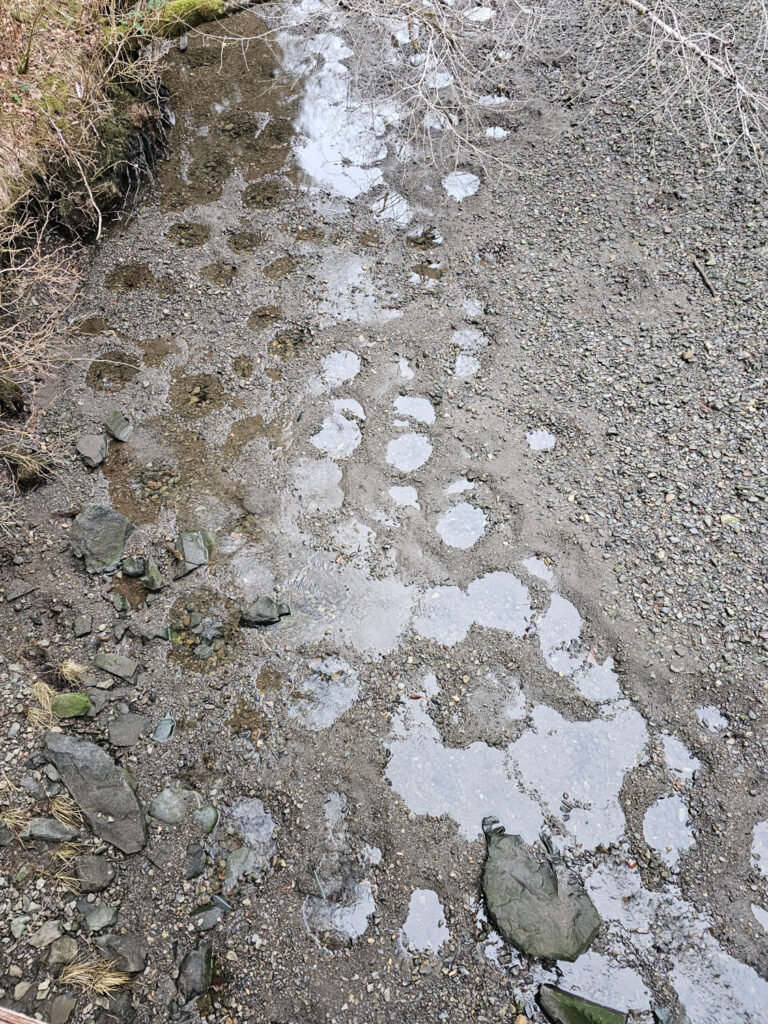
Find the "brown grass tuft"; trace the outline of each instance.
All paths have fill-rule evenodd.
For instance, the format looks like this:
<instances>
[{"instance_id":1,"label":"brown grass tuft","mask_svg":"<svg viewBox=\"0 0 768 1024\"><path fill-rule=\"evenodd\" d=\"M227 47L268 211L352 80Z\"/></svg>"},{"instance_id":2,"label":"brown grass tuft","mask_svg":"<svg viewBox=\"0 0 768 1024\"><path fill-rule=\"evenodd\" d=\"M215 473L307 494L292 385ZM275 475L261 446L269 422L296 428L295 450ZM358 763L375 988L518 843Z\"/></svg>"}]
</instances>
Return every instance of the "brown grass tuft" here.
<instances>
[{"instance_id":1,"label":"brown grass tuft","mask_svg":"<svg viewBox=\"0 0 768 1024\"><path fill-rule=\"evenodd\" d=\"M31 726L36 729L45 730L52 728L56 723L56 719L52 709L53 700L56 695L56 691L42 680L36 680L30 689L31 698L38 704L29 708L27 714L28 720Z\"/></svg>"},{"instance_id":2,"label":"brown grass tuft","mask_svg":"<svg viewBox=\"0 0 768 1024\"><path fill-rule=\"evenodd\" d=\"M130 975L116 970L114 961L104 961L86 955L80 957L62 969L59 979L60 986L65 987L69 985L76 986L90 995L109 996L117 990L130 982Z\"/></svg>"}]
</instances>

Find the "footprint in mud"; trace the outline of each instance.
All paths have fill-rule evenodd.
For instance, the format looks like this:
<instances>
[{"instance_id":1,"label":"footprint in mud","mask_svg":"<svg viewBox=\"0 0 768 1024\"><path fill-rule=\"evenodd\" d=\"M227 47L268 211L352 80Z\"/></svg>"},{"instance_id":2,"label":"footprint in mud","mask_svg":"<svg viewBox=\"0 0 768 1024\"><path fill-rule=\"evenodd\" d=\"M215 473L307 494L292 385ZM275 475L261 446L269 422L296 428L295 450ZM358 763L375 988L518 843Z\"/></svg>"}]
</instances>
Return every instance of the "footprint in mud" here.
<instances>
[{"instance_id":1,"label":"footprint in mud","mask_svg":"<svg viewBox=\"0 0 768 1024\"><path fill-rule=\"evenodd\" d=\"M283 312L278 306L272 305L259 307L250 314L247 323L248 330L255 331L266 330L274 326L283 319Z\"/></svg>"},{"instance_id":2,"label":"footprint in mud","mask_svg":"<svg viewBox=\"0 0 768 1024\"><path fill-rule=\"evenodd\" d=\"M236 265L226 264L220 261L208 265L201 269L200 274L202 278L214 285L224 287L230 284L238 271Z\"/></svg>"},{"instance_id":3,"label":"footprint in mud","mask_svg":"<svg viewBox=\"0 0 768 1024\"><path fill-rule=\"evenodd\" d=\"M232 367L235 374L242 380L250 380L253 374L254 366L253 360L248 356L242 354L235 357L232 362Z\"/></svg>"},{"instance_id":4,"label":"footprint in mud","mask_svg":"<svg viewBox=\"0 0 768 1024\"><path fill-rule=\"evenodd\" d=\"M297 327L293 327L277 332L269 343L269 349L271 354L284 361L295 357L306 347L311 337L309 330Z\"/></svg>"},{"instance_id":5,"label":"footprint in mud","mask_svg":"<svg viewBox=\"0 0 768 1024\"><path fill-rule=\"evenodd\" d=\"M147 367L154 368L162 367L169 356L179 353L180 349L178 343L168 338L160 337L137 342L144 355L144 362Z\"/></svg>"},{"instance_id":6,"label":"footprint in mud","mask_svg":"<svg viewBox=\"0 0 768 1024\"><path fill-rule=\"evenodd\" d=\"M237 252L251 252L264 244L264 237L260 232L244 230L230 233L227 238L227 243L231 249Z\"/></svg>"},{"instance_id":7,"label":"footprint in mud","mask_svg":"<svg viewBox=\"0 0 768 1024\"><path fill-rule=\"evenodd\" d=\"M297 264L290 256L284 256L278 258L264 268L264 275L272 280L276 280L288 275L296 269Z\"/></svg>"},{"instance_id":8,"label":"footprint in mud","mask_svg":"<svg viewBox=\"0 0 768 1024\"><path fill-rule=\"evenodd\" d=\"M232 426L223 447L222 452L231 458L239 455L248 443L257 438L265 438L271 449L286 450L293 444L293 424L289 418L266 421L259 414L236 421Z\"/></svg>"},{"instance_id":9,"label":"footprint in mud","mask_svg":"<svg viewBox=\"0 0 768 1024\"><path fill-rule=\"evenodd\" d=\"M294 237L297 241L308 242L319 244L325 240L325 234L319 226L315 225L308 226L299 228L296 232Z\"/></svg>"},{"instance_id":10,"label":"footprint in mud","mask_svg":"<svg viewBox=\"0 0 768 1024\"><path fill-rule=\"evenodd\" d=\"M441 279L443 275L442 264L435 262L423 262L411 266L410 284L424 284L430 286Z\"/></svg>"},{"instance_id":11,"label":"footprint in mud","mask_svg":"<svg viewBox=\"0 0 768 1024\"><path fill-rule=\"evenodd\" d=\"M92 390L111 393L120 391L138 375L139 369L139 361L136 356L123 350L116 349L105 352L92 361L86 373L86 382Z\"/></svg>"},{"instance_id":12,"label":"footprint in mud","mask_svg":"<svg viewBox=\"0 0 768 1024\"><path fill-rule=\"evenodd\" d=\"M282 179L270 178L260 180L249 185L244 189L242 197L243 204L251 209L265 210L275 208L289 195L289 189L287 183Z\"/></svg>"},{"instance_id":13,"label":"footprint in mud","mask_svg":"<svg viewBox=\"0 0 768 1024\"><path fill-rule=\"evenodd\" d=\"M78 321L72 325L71 329L74 334L84 336L96 336L110 330L110 326L107 320L103 316L95 315Z\"/></svg>"},{"instance_id":14,"label":"footprint in mud","mask_svg":"<svg viewBox=\"0 0 768 1024\"><path fill-rule=\"evenodd\" d=\"M193 248L201 246L207 241L210 235L210 228L200 223L190 222L182 222L171 225L166 233L166 237L176 245L183 248Z\"/></svg>"},{"instance_id":15,"label":"footprint in mud","mask_svg":"<svg viewBox=\"0 0 768 1024\"><path fill-rule=\"evenodd\" d=\"M160 279L155 277L147 263L133 263L131 264L119 264L105 277L105 287L112 291L120 293L127 293L137 290L155 288L161 296L173 294L174 288L172 281L167 278Z\"/></svg>"},{"instance_id":16,"label":"footprint in mud","mask_svg":"<svg viewBox=\"0 0 768 1024\"><path fill-rule=\"evenodd\" d=\"M430 249L438 246L442 244L443 240L442 236L438 233L434 227L427 227L418 229L414 232L410 233L406 236L406 241L409 246L421 249Z\"/></svg>"},{"instance_id":17,"label":"footprint in mud","mask_svg":"<svg viewBox=\"0 0 768 1024\"><path fill-rule=\"evenodd\" d=\"M182 371L173 374L170 392L170 406L176 412L188 415L204 415L223 404L225 397L220 380L216 376L208 374L185 375Z\"/></svg>"}]
</instances>

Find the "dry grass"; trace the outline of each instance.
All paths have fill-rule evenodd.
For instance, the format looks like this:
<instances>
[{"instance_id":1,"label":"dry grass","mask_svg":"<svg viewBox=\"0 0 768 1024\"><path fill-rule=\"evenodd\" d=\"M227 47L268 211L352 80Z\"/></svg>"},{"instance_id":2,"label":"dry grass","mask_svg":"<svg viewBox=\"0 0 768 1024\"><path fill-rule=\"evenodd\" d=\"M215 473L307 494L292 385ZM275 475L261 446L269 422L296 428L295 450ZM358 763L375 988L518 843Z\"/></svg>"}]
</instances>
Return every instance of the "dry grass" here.
<instances>
[{"instance_id":1,"label":"dry grass","mask_svg":"<svg viewBox=\"0 0 768 1024\"><path fill-rule=\"evenodd\" d=\"M71 685L81 683L85 678L87 671L87 667L71 660L65 660L58 665L57 670L57 675L63 682Z\"/></svg>"},{"instance_id":2,"label":"dry grass","mask_svg":"<svg viewBox=\"0 0 768 1024\"><path fill-rule=\"evenodd\" d=\"M30 688L30 695L37 705L28 708L27 715L28 721L33 728L43 731L51 728L55 725L57 720L53 712L52 705L57 692L48 684L41 680L36 680Z\"/></svg>"},{"instance_id":3,"label":"dry grass","mask_svg":"<svg viewBox=\"0 0 768 1024\"><path fill-rule=\"evenodd\" d=\"M13 808L9 807L0 811L0 819L14 835L17 840L21 831L26 823L28 816L25 812L18 808Z\"/></svg>"},{"instance_id":4,"label":"dry grass","mask_svg":"<svg viewBox=\"0 0 768 1024\"><path fill-rule=\"evenodd\" d=\"M59 794L51 800L50 811L53 817L67 827L74 829L78 829L83 827L83 818L80 809L68 795L64 794Z\"/></svg>"},{"instance_id":5,"label":"dry grass","mask_svg":"<svg viewBox=\"0 0 768 1024\"><path fill-rule=\"evenodd\" d=\"M114 961L104 961L88 955L79 957L70 964L65 966L62 970L58 980L61 987L73 986L79 988L90 995L109 996L117 990L130 982L130 975L116 970Z\"/></svg>"}]
</instances>

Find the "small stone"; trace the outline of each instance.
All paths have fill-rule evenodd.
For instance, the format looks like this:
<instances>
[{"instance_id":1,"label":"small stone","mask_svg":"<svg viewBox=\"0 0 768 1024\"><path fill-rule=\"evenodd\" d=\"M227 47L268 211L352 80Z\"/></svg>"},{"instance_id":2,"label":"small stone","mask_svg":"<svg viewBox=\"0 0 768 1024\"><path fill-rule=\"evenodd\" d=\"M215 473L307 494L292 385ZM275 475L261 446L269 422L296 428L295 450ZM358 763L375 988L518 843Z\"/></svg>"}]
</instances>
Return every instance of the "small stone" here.
<instances>
[{"instance_id":1,"label":"small stone","mask_svg":"<svg viewBox=\"0 0 768 1024\"><path fill-rule=\"evenodd\" d=\"M191 916L194 927L198 932L202 932L210 930L217 925L223 915L223 911L221 907L211 902L195 909L191 912Z\"/></svg>"},{"instance_id":2,"label":"small stone","mask_svg":"<svg viewBox=\"0 0 768 1024\"><path fill-rule=\"evenodd\" d=\"M90 710L91 702L89 697L83 693L73 692L59 693L52 701L52 709L53 713L58 719L62 719L82 716Z\"/></svg>"},{"instance_id":3,"label":"small stone","mask_svg":"<svg viewBox=\"0 0 768 1024\"><path fill-rule=\"evenodd\" d=\"M138 662L125 656L113 653L98 653L93 662L94 666L110 674L127 681L132 680L138 668Z\"/></svg>"},{"instance_id":4,"label":"small stone","mask_svg":"<svg viewBox=\"0 0 768 1024\"><path fill-rule=\"evenodd\" d=\"M96 943L108 959L115 960L115 970L127 973L140 973L145 969L147 957L147 947L139 936L130 933L122 934L111 933L97 938Z\"/></svg>"},{"instance_id":5,"label":"small stone","mask_svg":"<svg viewBox=\"0 0 768 1024\"><path fill-rule=\"evenodd\" d=\"M180 966L177 988L180 996L186 1002L204 995L208 990L212 982L213 974L213 955L211 943L206 940L200 940L196 948L189 951L184 958Z\"/></svg>"},{"instance_id":6,"label":"small stone","mask_svg":"<svg viewBox=\"0 0 768 1024\"><path fill-rule=\"evenodd\" d=\"M143 737L148 735L151 725L151 719L141 714L127 713L119 716L108 723L109 742L116 746L130 747L138 743Z\"/></svg>"},{"instance_id":7,"label":"small stone","mask_svg":"<svg viewBox=\"0 0 768 1024\"><path fill-rule=\"evenodd\" d=\"M40 817L32 819L25 825L20 834L21 839L31 839L52 842L61 842L72 841L80 835L80 831L65 825L57 819Z\"/></svg>"},{"instance_id":8,"label":"small stone","mask_svg":"<svg viewBox=\"0 0 768 1024\"><path fill-rule=\"evenodd\" d=\"M199 798L195 792L181 788L165 788L152 801L149 808L150 816L167 824L179 824L188 817L193 807L199 802Z\"/></svg>"},{"instance_id":9,"label":"small stone","mask_svg":"<svg viewBox=\"0 0 768 1024\"><path fill-rule=\"evenodd\" d=\"M211 834L214 830L218 822L219 814L217 809L209 804L192 812L192 817L199 825L203 833L207 835Z\"/></svg>"},{"instance_id":10,"label":"small stone","mask_svg":"<svg viewBox=\"0 0 768 1024\"><path fill-rule=\"evenodd\" d=\"M195 878L202 874L205 869L206 863L206 857L205 852L202 847L197 843L190 843L187 847L186 851L185 874L185 879L190 880Z\"/></svg>"},{"instance_id":11,"label":"small stone","mask_svg":"<svg viewBox=\"0 0 768 1024\"><path fill-rule=\"evenodd\" d=\"M39 781L29 775L20 779L20 787L26 791L33 799L38 800L42 799L45 795L45 789Z\"/></svg>"},{"instance_id":12,"label":"small stone","mask_svg":"<svg viewBox=\"0 0 768 1024\"><path fill-rule=\"evenodd\" d=\"M112 881L115 876L115 870L106 857L91 855L82 855L75 858L74 863L75 873L80 885L80 889L84 892L96 892L104 890Z\"/></svg>"},{"instance_id":13,"label":"small stone","mask_svg":"<svg viewBox=\"0 0 768 1024\"><path fill-rule=\"evenodd\" d=\"M73 626L74 635L78 638L86 636L90 634L92 630L92 615L87 613L77 617L74 621Z\"/></svg>"},{"instance_id":14,"label":"small stone","mask_svg":"<svg viewBox=\"0 0 768 1024\"><path fill-rule=\"evenodd\" d=\"M26 581L17 578L11 580L5 590L5 599L6 603L13 603L17 601L38 589L37 586Z\"/></svg>"},{"instance_id":15,"label":"small stone","mask_svg":"<svg viewBox=\"0 0 768 1024\"><path fill-rule=\"evenodd\" d=\"M32 935L29 939L29 943L36 948L41 949L45 948L50 945L62 935L63 927L61 922L57 920L52 920L46 922L39 928Z\"/></svg>"},{"instance_id":16,"label":"small stone","mask_svg":"<svg viewBox=\"0 0 768 1024\"><path fill-rule=\"evenodd\" d=\"M27 924L31 919L29 915L23 915L15 918L11 921L11 933L16 940L23 934Z\"/></svg>"},{"instance_id":17,"label":"small stone","mask_svg":"<svg viewBox=\"0 0 768 1024\"><path fill-rule=\"evenodd\" d=\"M9 827L0 819L0 848L7 846L13 841L13 833Z\"/></svg>"},{"instance_id":18,"label":"small stone","mask_svg":"<svg viewBox=\"0 0 768 1024\"><path fill-rule=\"evenodd\" d=\"M213 538L207 530L202 529L195 531L187 531L180 534L177 543L178 550L181 555L181 564L176 574L176 578L180 578L198 568L209 563L214 546Z\"/></svg>"},{"instance_id":19,"label":"small stone","mask_svg":"<svg viewBox=\"0 0 768 1024\"><path fill-rule=\"evenodd\" d=\"M76 999L72 996L66 994L62 994L55 997L52 1002L48 1012L49 1016L49 1024L66 1024L70 1016L76 1005Z\"/></svg>"},{"instance_id":20,"label":"small stone","mask_svg":"<svg viewBox=\"0 0 768 1024\"><path fill-rule=\"evenodd\" d=\"M291 610L289 604L279 603L269 596L261 596L248 605L242 606L240 616L240 625L247 627L255 627L274 624L279 622L280 618L290 614Z\"/></svg>"},{"instance_id":21,"label":"small stone","mask_svg":"<svg viewBox=\"0 0 768 1024\"><path fill-rule=\"evenodd\" d=\"M121 442L125 442L129 439L133 432L133 427L127 418L122 412L115 410L110 415L105 423L105 428L110 437Z\"/></svg>"},{"instance_id":22,"label":"small stone","mask_svg":"<svg viewBox=\"0 0 768 1024\"><path fill-rule=\"evenodd\" d=\"M107 438L102 434L86 434L80 436L76 442L76 448L85 465L90 468L96 468L104 462L107 457L108 451Z\"/></svg>"},{"instance_id":23,"label":"small stone","mask_svg":"<svg viewBox=\"0 0 768 1024\"><path fill-rule=\"evenodd\" d=\"M133 530L132 524L121 514L108 507L89 504L74 519L69 535L74 554L84 559L86 570L91 573L114 571L120 562L126 540Z\"/></svg>"},{"instance_id":24,"label":"small stone","mask_svg":"<svg viewBox=\"0 0 768 1024\"><path fill-rule=\"evenodd\" d=\"M72 962L76 957L78 953L78 946L76 940L71 936L67 935L63 935L50 945L48 957L48 966L56 966Z\"/></svg>"},{"instance_id":25,"label":"small stone","mask_svg":"<svg viewBox=\"0 0 768 1024\"><path fill-rule=\"evenodd\" d=\"M141 576L140 581L145 588L152 592L159 591L164 585L164 581L159 569L153 557L149 556L146 561L144 574Z\"/></svg>"},{"instance_id":26,"label":"small stone","mask_svg":"<svg viewBox=\"0 0 768 1024\"><path fill-rule=\"evenodd\" d=\"M130 578L140 577L145 572L145 563L143 557L136 555L132 555L123 558L121 566L123 574Z\"/></svg>"},{"instance_id":27,"label":"small stone","mask_svg":"<svg viewBox=\"0 0 768 1024\"><path fill-rule=\"evenodd\" d=\"M14 987L13 994L14 1000L18 1002L25 996L31 987L31 982L21 981Z\"/></svg>"},{"instance_id":28,"label":"small stone","mask_svg":"<svg viewBox=\"0 0 768 1024\"><path fill-rule=\"evenodd\" d=\"M112 926L116 922L118 914L118 907L104 904L97 904L89 903L87 899L82 899L77 902L77 909L82 914L85 919L86 925L89 931L99 931L106 927Z\"/></svg>"},{"instance_id":29,"label":"small stone","mask_svg":"<svg viewBox=\"0 0 768 1024\"><path fill-rule=\"evenodd\" d=\"M170 740L174 733L176 724L175 716L169 711L159 721L152 736L153 740L160 743L164 743Z\"/></svg>"}]
</instances>

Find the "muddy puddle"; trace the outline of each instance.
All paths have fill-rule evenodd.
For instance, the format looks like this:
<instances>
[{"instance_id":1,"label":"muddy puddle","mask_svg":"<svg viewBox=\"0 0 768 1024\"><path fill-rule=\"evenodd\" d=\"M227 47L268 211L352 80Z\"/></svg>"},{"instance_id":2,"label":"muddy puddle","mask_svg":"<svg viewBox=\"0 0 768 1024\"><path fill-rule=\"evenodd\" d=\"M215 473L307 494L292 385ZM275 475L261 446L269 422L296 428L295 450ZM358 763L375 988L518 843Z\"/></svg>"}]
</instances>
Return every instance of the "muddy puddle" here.
<instances>
[{"instance_id":1,"label":"muddy puddle","mask_svg":"<svg viewBox=\"0 0 768 1024\"><path fill-rule=\"evenodd\" d=\"M258 40L268 22L245 13L190 37L188 49L168 57L176 126L152 196L121 240L100 257L101 279L83 301L102 310L79 321L90 355L81 386L100 416L119 405L136 427L128 443L112 442L95 487L138 526L128 553L156 556L164 584L146 605L126 575L116 581L141 623L119 648L129 650L144 629L143 670L161 693L157 707L186 707L185 725L165 743L161 771L176 775L203 748L229 804L227 865L216 863L228 900L247 901L218 924L213 941L243 964L262 947L246 936L264 931L308 965L309 987L340 1020L373 1019L339 1010L339 971L387 978L394 962L451 955L468 978L479 961L487 973L469 982L436 973L435 1006L454 983L492 993L513 987L531 1014L540 981L552 980L650 1023L655 1008L697 1024L722 1016L754 1024L767 1020L768 986L753 969L732 958L711 933L706 900L695 903L676 884L680 865L695 855L701 838L688 799L693 774L707 770L683 737L669 735L626 697L615 644L561 588L560 552L524 535L513 503L496 495L489 429L468 440L468 409L503 348L470 280L452 284L432 251L452 237L454 219L489 187L480 175L463 167L409 192L392 130L401 114L391 103L356 94L348 42L307 3L264 15L277 30L271 48ZM595 947L573 964L531 964L494 932L479 904L482 821L491 814L530 844L546 836L586 885L604 922ZM525 465L559 455L555 434L539 426L507 432L495 448L515 451L506 473L526 488ZM204 528L215 540L211 559L178 577L179 532ZM762 876L768 874L768 824L761 824L743 855ZM290 605L290 613L247 624L240 609L263 598ZM254 960L262 1004L274 979L291 988L291 969ZM729 725L721 710L707 705L690 726L715 737ZM447 316L431 316L435 295L448 286L461 289ZM633 779L652 778L653 795L633 805ZM390 991L392 1019L410 1019L408 1005ZM101 336L108 325L127 339L125 349ZM248 47L226 39L245 32Z\"/></svg>"}]
</instances>

